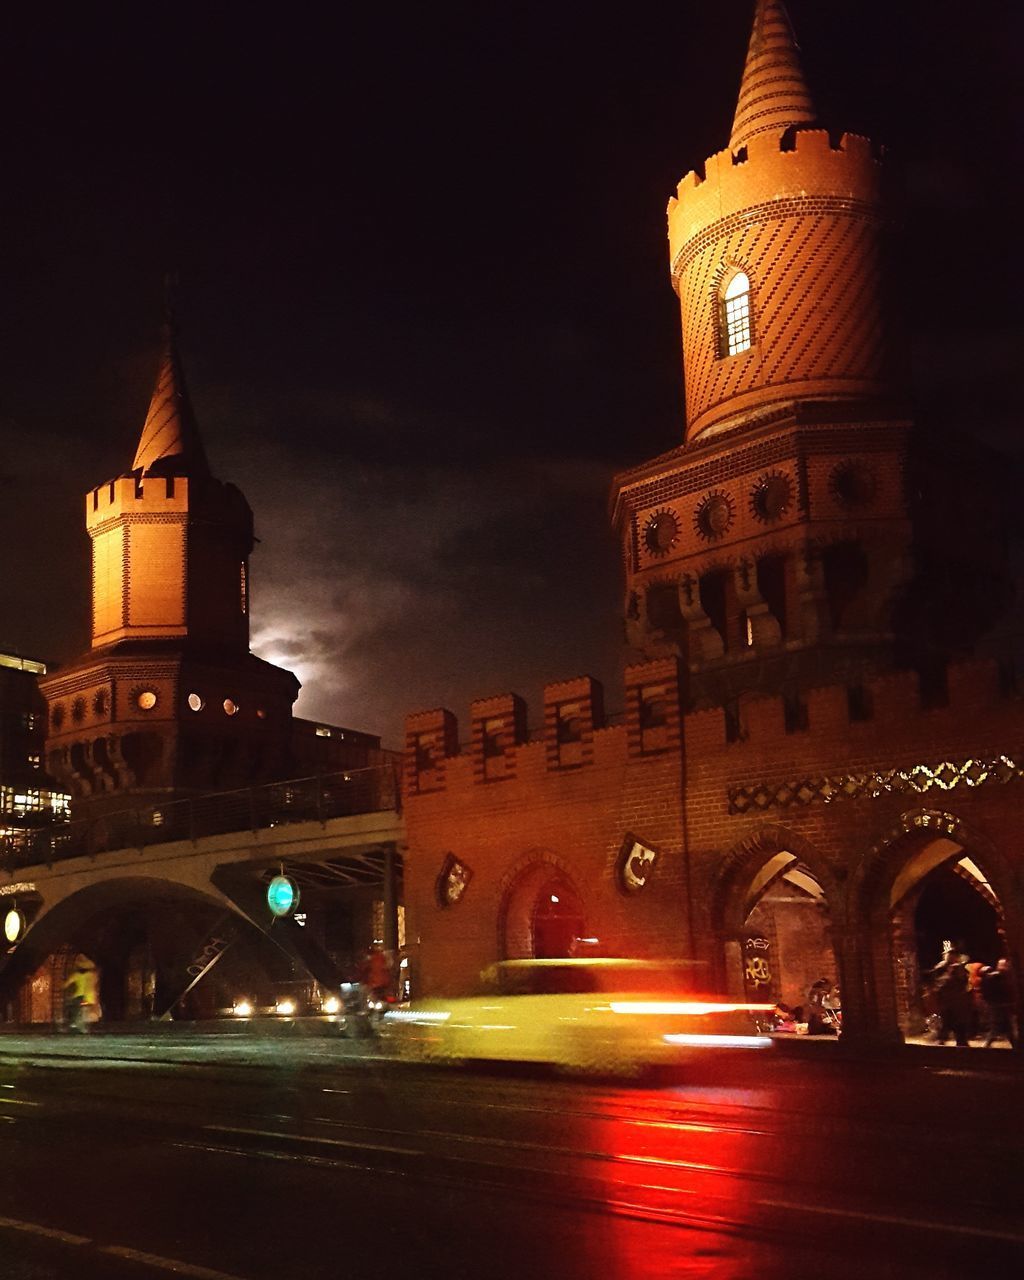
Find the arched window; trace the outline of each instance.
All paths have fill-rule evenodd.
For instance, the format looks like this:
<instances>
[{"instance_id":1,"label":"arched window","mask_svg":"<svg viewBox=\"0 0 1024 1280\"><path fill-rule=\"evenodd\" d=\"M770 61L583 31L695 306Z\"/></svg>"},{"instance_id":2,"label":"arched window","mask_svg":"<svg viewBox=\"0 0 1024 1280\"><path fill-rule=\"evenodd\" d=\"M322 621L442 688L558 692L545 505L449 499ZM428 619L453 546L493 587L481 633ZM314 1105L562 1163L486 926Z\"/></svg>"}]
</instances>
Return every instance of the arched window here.
<instances>
[{"instance_id":1,"label":"arched window","mask_svg":"<svg viewBox=\"0 0 1024 1280\"><path fill-rule=\"evenodd\" d=\"M752 341L749 276L738 270L729 280L722 294L721 332L722 336L722 354L726 356L736 355L750 349Z\"/></svg>"}]
</instances>

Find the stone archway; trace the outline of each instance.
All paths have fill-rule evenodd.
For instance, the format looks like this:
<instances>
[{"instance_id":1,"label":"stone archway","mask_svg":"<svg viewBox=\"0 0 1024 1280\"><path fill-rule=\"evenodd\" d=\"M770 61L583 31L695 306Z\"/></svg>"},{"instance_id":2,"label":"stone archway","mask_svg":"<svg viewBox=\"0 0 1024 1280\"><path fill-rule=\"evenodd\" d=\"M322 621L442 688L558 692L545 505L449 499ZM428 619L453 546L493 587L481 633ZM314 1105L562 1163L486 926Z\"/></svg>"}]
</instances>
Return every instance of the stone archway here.
<instances>
[{"instance_id":1,"label":"stone archway","mask_svg":"<svg viewBox=\"0 0 1024 1280\"><path fill-rule=\"evenodd\" d=\"M141 876L126 876L86 886L59 902L34 923L3 970L3 986L12 1016L22 1022L60 1022L63 985L67 975L67 957L85 953L97 966L104 1017L117 1021L153 1016L188 984L187 970L215 922L225 918L226 908L216 897L185 886ZM243 931L256 935L256 929L238 916Z\"/></svg>"},{"instance_id":2,"label":"stone archway","mask_svg":"<svg viewBox=\"0 0 1024 1280\"><path fill-rule=\"evenodd\" d=\"M516 866L505 880L498 923L498 952L502 959L535 958L556 958L573 954L576 941L585 934L586 912L583 897L564 864L552 854L532 855Z\"/></svg>"},{"instance_id":3,"label":"stone archway","mask_svg":"<svg viewBox=\"0 0 1024 1280\"><path fill-rule=\"evenodd\" d=\"M828 864L808 842L782 826L764 825L752 833L724 859L713 891L712 912L725 988L734 996L783 1003L796 1011L804 1006L809 988L822 977L842 987L841 960L835 949L834 930L838 889Z\"/></svg>"},{"instance_id":4,"label":"stone archway","mask_svg":"<svg viewBox=\"0 0 1024 1280\"><path fill-rule=\"evenodd\" d=\"M867 974L874 992L879 1031L894 1038L923 1033L931 1007L928 996L928 972L937 964L947 943L976 963L990 965L1005 954L1018 972L1020 957L1020 920L1016 918L1012 870L985 835L953 814L930 810L912 810L902 815L899 824L869 853L858 889L862 916L867 923Z\"/></svg>"}]
</instances>

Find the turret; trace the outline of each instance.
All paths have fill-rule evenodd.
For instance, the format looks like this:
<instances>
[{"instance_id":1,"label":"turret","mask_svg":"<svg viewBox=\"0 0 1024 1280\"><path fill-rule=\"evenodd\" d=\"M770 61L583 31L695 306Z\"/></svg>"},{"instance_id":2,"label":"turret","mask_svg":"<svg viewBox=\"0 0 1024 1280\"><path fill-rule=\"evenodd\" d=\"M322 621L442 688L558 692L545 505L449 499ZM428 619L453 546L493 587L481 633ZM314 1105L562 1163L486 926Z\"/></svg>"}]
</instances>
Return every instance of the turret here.
<instances>
[{"instance_id":1,"label":"turret","mask_svg":"<svg viewBox=\"0 0 1024 1280\"><path fill-rule=\"evenodd\" d=\"M92 543L93 648L124 640L181 637L217 644L241 652L248 652L248 558L254 543L251 511L239 490L212 477L186 390L172 331L168 326L154 390L131 470L87 494L86 523Z\"/></svg>"},{"instance_id":2,"label":"turret","mask_svg":"<svg viewBox=\"0 0 1024 1280\"><path fill-rule=\"evenodd\" d=\"M837 135L818 128L787 15L780 0L759 0L729 146L682 179L668 209L671 274L680 299L686 388L686 439L690 440L763 419L765 411L785 401L882 399L890 393L885 320L881 299L882 174L878 155L866 139L850 134Z\"/></svg>"},{"instance_id":3,"label":"turret","mask_svg":"<svg viewBox=\"0 0 1024 1280\"><path fill-rule=\"evenodd\" d=\"M890 365L894 349L883 303L884 176L879 152L864 137L821 128L782 0L758 0L728 146L682 179L668 209L671 276L680 300L686 393L686 440L680 447L616 478L612 505L626 565L626 631L630 642L646 656L678 655L686 660L694 703L731 706L746 691L785 691L799 727L799 688L837 673L882 670L892 659L894 606L910 571L910 532L904 480L908 427Z\"/></svg>"}]
</instances>

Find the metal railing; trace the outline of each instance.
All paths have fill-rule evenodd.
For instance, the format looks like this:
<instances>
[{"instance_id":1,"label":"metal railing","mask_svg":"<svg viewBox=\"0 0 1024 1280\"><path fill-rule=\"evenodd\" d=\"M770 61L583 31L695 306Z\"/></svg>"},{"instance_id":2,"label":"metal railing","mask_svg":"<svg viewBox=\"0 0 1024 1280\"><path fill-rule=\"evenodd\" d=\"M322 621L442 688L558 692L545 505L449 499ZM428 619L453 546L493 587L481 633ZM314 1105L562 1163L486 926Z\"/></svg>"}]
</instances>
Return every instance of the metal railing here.
<instances>
[{"instance_id":1,"label":"metal railing","mask_svg":"<svg viewBox=\"0 0 1024 1280\"><path fill-rule=\"evenodd\" d=\"M152 845L243 831L254 831L288 823L314 821L400 809L400 788L397 762L390 761L376 766L261 785L244 789L155 803L144 807L116 811L93 818L15 831L0 836L0 867L9 870L122 848L144 848Z\"/></svg>"}]
</instances>

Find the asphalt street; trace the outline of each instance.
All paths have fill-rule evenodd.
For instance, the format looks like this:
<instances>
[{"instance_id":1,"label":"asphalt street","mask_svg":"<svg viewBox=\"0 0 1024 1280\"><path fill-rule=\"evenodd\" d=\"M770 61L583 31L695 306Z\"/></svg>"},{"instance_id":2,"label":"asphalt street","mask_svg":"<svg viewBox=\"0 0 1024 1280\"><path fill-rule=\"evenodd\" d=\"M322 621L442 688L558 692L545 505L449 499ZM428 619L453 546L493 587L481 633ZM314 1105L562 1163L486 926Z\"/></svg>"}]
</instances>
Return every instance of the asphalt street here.
<instances>
[{"instance_id":1,"label":"asphalt street","mask_svg":"<svg viewBox=\"0 0 1024 1280\"><path fill-rule=\"evenodd\" d=\"M943 1053L924 1065L749 1054L691 1069L682 1077L643 1087L561 1080L538 1072L420 1069L392 1062L374 1049L334 1038L156 1036L30 1037L0 1035L0 1279L5 1280L113 1280L173 1274L207 1280L315 1280L340 1277L655 1277L972 1277L1024 1263L1021 1074L974 1051Z\"/></svg>"}]
</instances>

